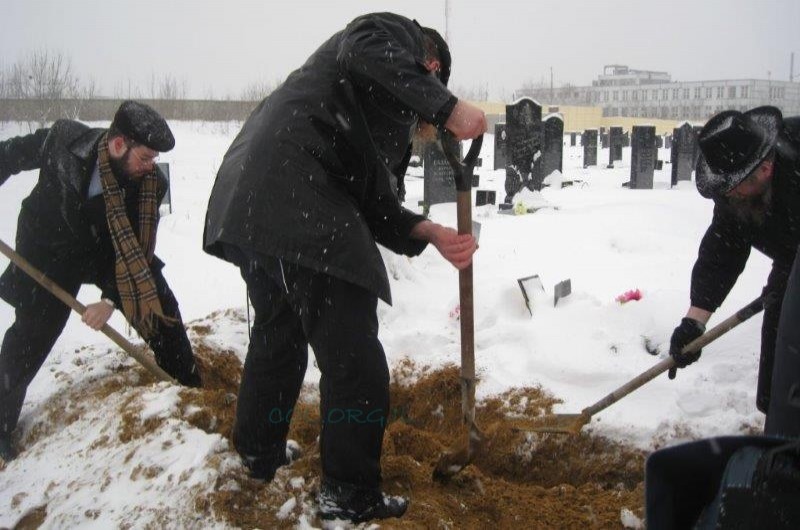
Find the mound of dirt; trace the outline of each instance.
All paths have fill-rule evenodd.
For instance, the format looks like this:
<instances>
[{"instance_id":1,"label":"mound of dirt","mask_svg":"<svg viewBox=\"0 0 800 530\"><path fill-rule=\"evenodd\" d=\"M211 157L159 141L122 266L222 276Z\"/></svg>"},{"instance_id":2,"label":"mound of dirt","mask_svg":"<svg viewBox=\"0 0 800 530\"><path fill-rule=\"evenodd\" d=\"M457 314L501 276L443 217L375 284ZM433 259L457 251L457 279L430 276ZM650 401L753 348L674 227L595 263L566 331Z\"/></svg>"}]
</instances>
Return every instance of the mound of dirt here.
<instances>
[{"instance_id":1,"label":"mound of dirt","mask_svg":"<svg viewBox=\"0 0 800 530\"><path fill-rule=\"evenodd\" d=\"M445 484L432 481L432 472L442 452L457 445L466 432L460 417L460 391L458 367L451 366L436 370L417 366L409 361L395 367L391 389L392 414L386 433L382 463L385 491L412 499L405 518L380 522L383 528L516 528L621 528L621 510L628 509L643 519L643 469L645 456L642 452L587 433L576 436L537 434L520 429L518 421L549 413L558 400L537 388L518 388L478 404L476 420L489 439L472 464ZM319 481L319 412L313 389L304 388L304 398L295 412L289 436L301 444L304 456L288 468L282 468L270 485L238 474L223 476L214 494L198 501L198 510L209 511L240 528L293 528L301 517L310 517L303 507L313 500ZM206 412L198 413L196 426L229 436L235 401L235 362L217 360L217 353L225 358L229 352L198 351L205 369L220 366L226 371L218 377L223 387L184 392L183 400ZM220 399L216 393L222 392L228 398ZM308 522L318 526L312 515ZM212 428L209 418L217 418Z\"/></svg>"}]
</instances>

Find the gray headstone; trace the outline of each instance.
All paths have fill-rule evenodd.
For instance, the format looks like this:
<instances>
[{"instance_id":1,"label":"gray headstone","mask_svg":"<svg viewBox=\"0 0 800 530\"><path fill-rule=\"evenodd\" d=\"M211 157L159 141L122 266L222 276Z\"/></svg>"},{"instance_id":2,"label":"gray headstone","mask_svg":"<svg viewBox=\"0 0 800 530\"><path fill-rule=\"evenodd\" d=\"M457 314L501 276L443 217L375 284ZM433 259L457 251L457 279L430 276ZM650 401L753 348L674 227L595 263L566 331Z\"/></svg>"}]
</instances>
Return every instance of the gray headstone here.
<instances>
[{"instance_id":1,"label":"gray headstone","mask_svg":"<svg viewBox=\"0 0 800 530\"><path fill-rule=\"evenodd\" d=\"M667 149L671 149L672 147L673 138L672 135L666 135L665 138L665 148Z\"/></svg>"},{"instance_id":2,"label":"gray headstone","mask_svg":"<svg viewBox=\"0 0 800 530\"><path fill-rule=\"evenodd\" d=\"M622 127L610 127L609 132L609 168L613 167L614 162L618 160L622 160L623 142L623 131Z\"/></svg>"},{"instance_id":3,"label":"gray headstone","mask_svg":"<svg viewBox=\"0 0 800 530\"><path fill-rule=\"evenodd\" d=\"M496 205L496 192L493 190L476 190L476 197L475 206L482 206L488 204Z\"/></svg>"},{"instance_id":4,"label":"gray headstone","mask_svg":"<svg viewBox=\"0 0 800 530\"><path fill-rule=\"evenodd\" d=\"M631 145L630 133L626 131L623 135L623 147L630 147Z\"/></svg>"},{"instance_id":5,"label":"gray headstone","mask_svg":"<svg viewBox=\"0 0 800 530\"><path fill-rule=\"evenodd\" d=\"M597 149L598 131L594 129L589 129L584 131L582 136L583 152L583 164L584 168L597 165Z\"/></svg>"},{"instance_id":6,"label":"gray headstone","mask_svg":"<svg viewBox=\"0 0 800 530\"><path fill-rule=\"evenodd\" d=\"M576 139L577 135L575 132L571 132L570 135L570 146L572 147L576 146Z\"/></svg>"},{"instance_id":7,"label":"gray headstone","mask_svg":"<svg viewBox=\"0 0 800 530\"><path fill-rule=\"evenodd\" d=\"M604 132L600 134L601 146L602 149L607 149L609 146L609 134Z\"/></svg>"},{"instance_id":8,"label":"gray headstone","mask_svg":"<svg viewBox=\"0 0 800 530\"><path fill-rule=\"evenodd\" d=\"M655 145L655 126L633 126L632 141L631 169L629 187L632 189L652 189L654 172L657 158L657 151Z\"/></svg>"},{"instance_id":9,"label":"gray headstone","mask_svg":"<svg viewBox=\"0 0 800 530\"><path fill-rule=\"evenodd\" d=\"M505 187L506 195L505 202L511 202L515 194L525 186L532 190L540 190L542 186L542 177L541 157L542 141L541 106L530 98L522 98L515 104L506 106L507 158Z\"/></svg>"},{"instance_id":10,"label":"gray headstone","mask_svg":"<svg viewBox=\"0 0 800 530\"><path fill-rule=\"evenodd\" d=\"M506 123L498 123L495 125L494 144L494 170L506 168L506 156L507 140Z\"/></svg>"},{"instance_id":11,"label":"gray headstone","mask_svg":"<svg viewBox=\"0 0 800 530\"><path fill-rule=\"evenodd\" d=\"M441 149L438 142L426 144L423 157L424 175L423 204L427 207L441 203L456 202L457 195L453 170Z\"/></svg>"},{"instance_id":12,"label":"gray headstone","mask_svg":"<svg viewBox=\"0 0 800 530\"><path fill-rule=\"evenodd\" d=\"M545 178L555 171L563 172L562 162L563 156L563 133L564 123L562 118L557 115L551 115L543 122L544 134L544 145L542 165L542 174Z\"/></svg>"},{"instance_id":13,"label":"gray headstone","mask_svg":"<svg viewBox=\"0 0 800 530\"><path fill-rule=\"evenodd\" d=\"M673 130L673 137L671 153L672 175L672 185L676 185L680 181L687 181L691 180L692 172L694 170L695 154L697 150L697 138L694 130L689 123L684 123L682 126Z\"/></svg>"}]
</instances>

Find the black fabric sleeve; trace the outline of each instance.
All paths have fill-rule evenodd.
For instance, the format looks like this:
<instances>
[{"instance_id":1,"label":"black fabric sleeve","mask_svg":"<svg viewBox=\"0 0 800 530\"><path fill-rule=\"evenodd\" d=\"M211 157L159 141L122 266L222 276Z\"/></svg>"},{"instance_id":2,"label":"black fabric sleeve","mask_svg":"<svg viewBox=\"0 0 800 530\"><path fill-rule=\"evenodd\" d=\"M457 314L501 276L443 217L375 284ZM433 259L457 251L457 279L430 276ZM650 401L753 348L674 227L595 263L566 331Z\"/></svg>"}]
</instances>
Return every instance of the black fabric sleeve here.
<instances>
[{"instance_id":1,"label":"black fabric sleeve","mask_svg":"<svg viewBox=\"0 0 800 530\"><path fill-rule=\"evenodd\" d=\"M13 138L0 143L0 185L2 185L9 177L22 171L37 169L41 167L42 148L49 132L49 129L40 129L32 134Z\"/></svg>"},{"instance_id":2,"label":"black fabric sleeve","mask_svg":"<svg viewBox=\"0 0 800 530\"><path fill-rule=\"evenodd\" d=\"M733 214L720 204L715 204L712 222L701 241L698 253L698 258L693 268L691 279L691 305L707 311L714 312L726 298L745 266L751 252L751 234L747 227L737 221Z\"/></svg>"}]
</instances>

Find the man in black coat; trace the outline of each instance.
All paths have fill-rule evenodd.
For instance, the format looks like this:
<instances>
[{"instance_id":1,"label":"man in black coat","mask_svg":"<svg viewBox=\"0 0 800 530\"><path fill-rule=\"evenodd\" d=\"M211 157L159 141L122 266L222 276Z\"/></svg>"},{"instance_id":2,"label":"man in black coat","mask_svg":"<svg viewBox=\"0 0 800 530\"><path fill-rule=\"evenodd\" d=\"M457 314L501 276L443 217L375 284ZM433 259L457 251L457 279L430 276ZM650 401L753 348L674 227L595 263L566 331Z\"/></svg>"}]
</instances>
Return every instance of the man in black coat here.
<instances>
[{"instance_id":1,"label":"man in black coat","mask_svg":"<svg viewBox=\"0 0 800 530\"><path fill-rule=\"evenodd\" d=\"M355 521L403 515L407 500L381 494L380 454L389 405L389 371L378 336L377 299L391 303L388 277L376 242L399 254L418 256L429 242L458 269L469 265L476 247L475 239L429 221L402 207L397 194L410 157L412 135L425 123L448 129L459 139L476 138L487 129L484 112L452 95L446 86L450 71L450 50L438 33L390 12L360 16L326 42L251 114L222 161L209 202L204 237L204 250L239 266L256 314L240 388L233 443L254 476L271 481L277 467L286 463L286 434L307 366L308 344L312 345L320 372L322 479L319 498L321 516Z\"/></svg>"},{"instance_id":2,"label":"man in black coat","mask_svg":"<svg viewBox=\"0 0 800 530\"><path fill-rule=\"evenodd\" d=\"M762 329L761 352L757 393L757 408L766 414L769 406L777 330L786 284L800 240L800 117L784 118L778 108L766 106L745 112L725 111L712 117L699 134L700 155L696 170L696 181L699 193L714 200L713 220L701 242L691 278L691 306L671 337L670 353L681 368L697 360L701 354L681 355L681 349L704 332L706 322L727 296L744 268L753 247L773 260L772 269L763 292L765 308ZM674 368L669 375L674 379Z\"/></svg>"},{"instance_id":3,"label":"man in black coat","mask_svg":"<svg viewBox=\"0 0 800 530\"><path fill-rule=\"evenodd\" d=\"M30 195L22 202L16 236L16 251L71 295L76 296L82 283L95 284L102 292L101 301L88 305L82 319L92 329L100 329L118 307L153 349L158 365L184 385L200 386L200 377L175 298L162 274L163 263L154 254L159 205L168 187L166 179L154 162L157 155L174 147L174 138L164 119L153 109L139 102L127 101L120 106L109 129L92 129L76 121L59 120L50 128L0 142L0 184L20 171L39 169L39 180ZM0 448L0 456L8 461L16 457L11 435L18 422L26 391L66 324L71 309L11 263L0 278L0 297L15 308L15 321L6 333L0 351Z\"/></svg>"}]
</instances>

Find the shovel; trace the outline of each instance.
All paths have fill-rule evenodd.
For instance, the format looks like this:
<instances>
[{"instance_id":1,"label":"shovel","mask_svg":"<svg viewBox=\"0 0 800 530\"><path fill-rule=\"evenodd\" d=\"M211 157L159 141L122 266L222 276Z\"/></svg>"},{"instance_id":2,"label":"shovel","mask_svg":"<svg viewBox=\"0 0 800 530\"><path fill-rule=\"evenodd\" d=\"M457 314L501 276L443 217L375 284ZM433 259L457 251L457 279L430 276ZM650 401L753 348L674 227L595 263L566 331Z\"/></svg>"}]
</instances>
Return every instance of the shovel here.
<instances>
[{"instance_id":1,"label":"shovel","mask_svg":"<svg viewBox=\"0 0 800 530\"><path fill-rule=\"evenodd\" d=\"M53 295L82 316L86 307L32 265L4 242L0 239L0 252L6 256L13 263ZM174 383L178 383L156 364L155 361L141 351L110 326L106 324L100 329L103 333L132 357L159 380Z\"/></svg>"},{"instance_id":2,"label":"shovel","mask_svg":"<svg viewBox=\"0 0 800 530\"><path fill-rule=\"evenodd\" d=\"M473 285L473 270L471 265L459 271L460 320L461 328L461 369L460 376L462 399L462 416L467 429L464 441L457 449L442 454L433 472L433 479L443 482L469 465L485 437L475 424L475 383ZM453 169L457 193L457 225L459 234L472 234L472 183L473 171L482 145L483 135L473 140L465 158L461 162L458 141L446 132L440 140L443 152Z\"/></svg>"},{"instance_id":3,"label":"shovel","mask_svg":"<svg viewBox=\"0 0 800 530\"><path fill-rule=\"evenodd\" d=\"M675 360L670 356L620 387L596 403L584 409L578 414L558 414L550 415L537 419L527 430L537 432L570 434L577 435L583 427L588 424L593 415L607 408L664 372L676 365ZM695 352L713 341L720 336L763 310L763 298L759 297L733 315L685 346L681 352L685 354Z\"/></svg>"}]
</instances>

